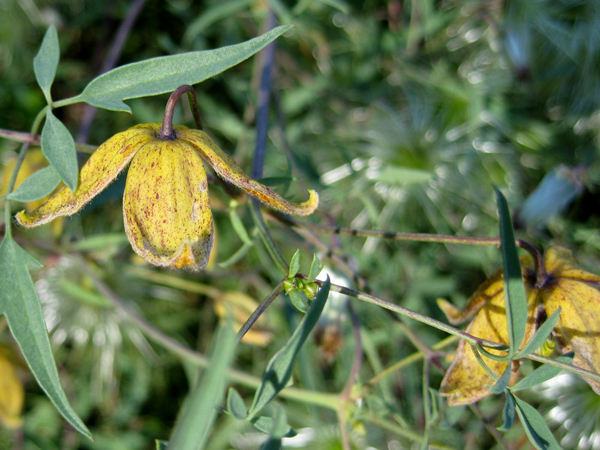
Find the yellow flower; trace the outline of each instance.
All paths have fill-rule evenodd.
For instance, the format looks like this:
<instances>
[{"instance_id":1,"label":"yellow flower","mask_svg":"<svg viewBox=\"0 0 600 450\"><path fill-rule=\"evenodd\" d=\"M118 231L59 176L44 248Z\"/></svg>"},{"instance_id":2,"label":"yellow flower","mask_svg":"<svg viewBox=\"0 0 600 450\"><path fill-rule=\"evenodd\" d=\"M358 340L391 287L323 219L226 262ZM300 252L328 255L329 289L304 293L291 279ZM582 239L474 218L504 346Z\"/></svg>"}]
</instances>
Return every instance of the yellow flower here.
<instances>
[{"instance_id":1,"label":"yellow flower","mask_svg":"<svg viewBox=\"0 0 600 450\"><path fill-rule=\"evenodd\" d=\"M67 188L58 191L39 207L29 214L24 211L17 214L18 223L26 227L33 227L47 223L57 217L75 214L111 183L131 161L126 183L123 206L125 229L128 238L135 252L153 265L200 270L207 264L213 241L213 221L209 203L207 178L203 162L208 163L216 173L226 181L239 187L269 206L286 213L305 215L312 214L318 205L318 195L313 191L309 191L309 200L300 204L292 204L268 188L248 177L229 155L222 151L205 132L181 126L173 127L174 134L169 138L159 137L161 123L154 123L135 126L114 136L99 147L81 169L79 187L74 194Z\"/></svg>"},{"instance_id":2,"label":"yellow flower","mask_svg":"<svg viewBox=\"0 0 600 450\"><path fill-rule=\"evenodd\" d=\"M600 285L600 277L576 268L573 263L571 251L560 247L550 247L544 257L544 265L547 277L536 284L536 273L531 257L522 258L522 272L528 301L528 317L524 343L530 339L536 328L536 311L542 303L549 318L560 306L561 314L553 333L559 346L557 350L563 353L573 350L575 354L572 364L596 373L600 373L600 293L597 289ZM437 302L451 323L456 324L477 313L466 331L474 336L508 345L502 270L481 285L471 297L462 311L442 299ZM487 388L496 383L479 364L470 345L461 340L454 360L445 375L440 388L440 394L447 397L449 405L471 404L492 393ZM483 360L498 378L506 368L507 362L496 361L482 355ZM591 379L585 379L599 395L600 383ZM518 363L514 362L513 375L517 375ZM498 356L501 352L488 349Z\"/></svg>"}]
</instances>

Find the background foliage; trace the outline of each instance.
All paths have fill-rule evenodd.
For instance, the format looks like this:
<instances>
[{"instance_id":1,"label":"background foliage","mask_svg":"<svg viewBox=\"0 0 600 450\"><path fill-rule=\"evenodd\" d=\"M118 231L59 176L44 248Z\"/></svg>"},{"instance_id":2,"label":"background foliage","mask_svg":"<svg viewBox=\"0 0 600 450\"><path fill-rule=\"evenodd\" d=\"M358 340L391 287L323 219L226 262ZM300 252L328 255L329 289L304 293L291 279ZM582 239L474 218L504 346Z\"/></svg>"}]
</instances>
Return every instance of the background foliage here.
<instances>
[{"instance_id":1,"label":"background foliage","mask_svg":"<svg viewBox=\"0 0 600 450\"><path fill-rule=\"evenodd\" d=\"M278 40L272 82L273 94L264 177L280 177L278 191L298 200L308 187L319 191L321 212L309 221L361 228L495 237L499 233L493 183L506 193L519 235L545 249L551 242L572 248L581 264L596 274L600 255L596 185L599 179L597 156L600 90L598 71L600 5L595 1L364 1L201 1L54 1L20 2L0 0L0 128L26 132L46 100L35 81L32 63L48 24L56 23L62 57L52 91L54 100L75 96L100 72L133 5L141 7L116 66L162 55L215 48L241 42L265 32L270 7L280 23L296 27ZM224 305L263 300L281 279L253 229L250 208L232 202L220 187L210 189L217 230L216 263L199 275L150 269L134 256L123 234L121 214L122 177L80 215L64 220L60 234L49 225L34 231L14 230L16 240L47 266L33 272L54 348L63 387L97 442L91 443L66 426L26 370L19 371L26 387L23 428L0 430L0 447L34 449L83 448L154 449L154 439L167 439L197 370L170 351L151 343L124 311L101 294L76 259L82 251L112 290L157 329L206 354ZM302 253L301 272L307 273L312 253L336 249L343 261L322 258L330 275L346 286L361 286L349 269L360 275L377 295L437 319L445 320L434 300L444 296L459 306L502 262L497 249L379 241L375 239L292 232L286 226L268 224L287 261L298 247ZM452 448L516 448L529 446L520 425L501 437L492 427L501 425L502 402L492 396L472 408L447 408L435 393L444 372L433 364L425 373L422 362L405 365L364 390L357 408L349 412L354 448L420 448L406 430ZM245 168L250 168L254 145L260 57L256 57L196 86L205 129ZM294 373L294 387L321 392L342 392L352 365L356 342L341 298L334 297L316 331L321 340L307 342ZM447 337L441 332L352 300L360 321L364 359L358 381L365 383L391 365ZM597 397L581 380L568 374L527 392L526 400L539 407L564 448L598 448ZM79 142L97 145L134 124L160 121L167 95L127 101L133 114L99 110L89 127L85 125L86 104L54 110ZM234 368L259 380L271 356L282 347L303 316L281 295L267 312L255 344L239 347ZM300 448L341 448L336 414L308 400L281 399L291 425L300 432ZM221 414L212 432L210 448L260 448L259 434L250 425ZM237 231L242 221L253 243L241 259L230 259L244 244ZM16 365L19 360L4 321L0 342ZM18 145L1 139L0 156L7 167ZM255 386L237 382L236 388L247 402L253 397ZM191 125L191 114L179 108L174 122Z\"/></svg>"}]
</instances>

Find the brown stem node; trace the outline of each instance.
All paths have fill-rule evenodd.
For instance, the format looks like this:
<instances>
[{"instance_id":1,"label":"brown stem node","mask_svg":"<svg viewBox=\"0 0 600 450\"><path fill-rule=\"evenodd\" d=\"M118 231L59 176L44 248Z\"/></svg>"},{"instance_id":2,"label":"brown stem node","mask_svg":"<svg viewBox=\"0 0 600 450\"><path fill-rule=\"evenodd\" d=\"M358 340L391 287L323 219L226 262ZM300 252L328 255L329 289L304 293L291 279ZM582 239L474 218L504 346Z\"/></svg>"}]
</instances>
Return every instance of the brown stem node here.
<instances>
[{"instance_id":1,"label":"brown stem node","mask_svg":"<svg viewBox=\"0 0 600 450\"><path fill-rule=\"evenodd\" d=\"M183 93L187 91L190 104L190 108L194 117L195 122L197 129L202 129L202 125L200 120L200 116L197 104L195 92L192 86L188 85L182 85L175 90L171 95L166 106L161 129L157 137L164 140L172 140L177 138L173 130L173 115L175 106Z\"/></svg>"}]
</instances>

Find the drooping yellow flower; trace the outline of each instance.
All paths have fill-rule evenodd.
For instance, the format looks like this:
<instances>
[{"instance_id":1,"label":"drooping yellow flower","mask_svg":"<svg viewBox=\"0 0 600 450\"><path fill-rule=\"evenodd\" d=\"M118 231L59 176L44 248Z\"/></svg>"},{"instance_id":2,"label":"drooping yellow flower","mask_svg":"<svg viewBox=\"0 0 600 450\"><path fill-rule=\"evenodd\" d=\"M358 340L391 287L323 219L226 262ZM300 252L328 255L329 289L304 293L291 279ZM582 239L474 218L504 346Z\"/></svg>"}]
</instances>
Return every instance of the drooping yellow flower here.
<instances>
[{"instance_id":1,"label":"drooping yellow flower","mask_svg":"<svg viewBox=\"0 0 600 450\"><path fill-rule=\"evenodd\" d=\"M535 317L538 306L544 304L548 318L560 307L561 314L553 333L560 353L576 352L571 364L600 374L600 291L600 277L575 267L570 250L560 247L550 247L546 252L543 263L547 274L545 280L537 280L532 258L522 258L522 271L528 301L528 320L523 345L529 340L535 331ZM466 331L474 336L508 345L502 270L484 283L473 295L462 311L443 300L437 302L452 324L456 324L477 313ZM450 405L471 404L492 393L487 388L496 383L479 364L469 344L461 340L456 355L441 384L440 394L447 397ZM483 360L496 376L500 376L506 368L507 363L490 359L482 355ZM600 383L592 379L585 378L596 393L600 394ZM492 349L490 353L501 354Z\"/></svg>"},{"instance_id":2,"label":"drooping yellow flower","mask_svg":"<svg viewBox=\"0 0 600 450\"><path fill-rule=\"evenodd\" d=\"M455 324L461 323L469 317L476 313L475 319L471 322L465 331L471 335L509 346L503 286L503 272L499 271L481 285L471 297L462 311L444 300L438 300L438 304L447 317L450 323ZM473 403L491 394L488 388L496 383L478 362L471 346L464 341L460 341L457 353L451 365L444 376L440 389L440 394L447 397L449 405L454 406ZM525 283L527 296L528 316L526 330L523 342L527 342L535 331L535 322L534 317L537 304L538 293L534 286L535 281ZM505 370L508 363L491 359L482 354L482 358L490 370L499 378ZM522 271L524 279L530 279L533 266L530 257L522 260ZM487 349L491 354L502 355L501 351Z\"/></svg>"},{"instance_id":3,"label":"drooping yellow flower","mask_svg":"<svg viewBox=\"0 0 600 450\"><path fill-rule=\"evenodd\" d=\"M551 315L560 307L561 311L559 320L555 328L556 337L562 353L573 350L575 355L571 363L576 366L600 374L600 290L600 276L587 272L576 267L574 263L572 253L567 249L560 247L551 247L546 253L544 261L549 278L541 289L541 299L545 305L547 316ZM600 396L600 382L589 378L584 379Z\"/></svg>"},{"instance_id":4,"label":"drooping yellow flower","mask_svg":"<svg viewBox=\"0 0 600 450\"><path fill-rule=\"evenodd\" d=\"M224 180L239 187L269 206L289 214L306 215L313 213L318 205L318 195L313 191L309 191L309 200L300 204L290 203L268 188L248 177L230 156L223 152L205 132L181 126L173 126L174 134L168 138L159 137L161 122L135 126L114 136L99 147L81 169L79 187L74 194L67 188L58 191L32 213L21 212L17 214L18 223L26 227L33 227L47 223L57 217L75 214L111 183L131 161L126 183L123 205L125 232L135 252L153 265L200 270L207 264L213 241L213 220L209 205L207 177L204 166L204 161Z\"/></svg>"}]
</instances>

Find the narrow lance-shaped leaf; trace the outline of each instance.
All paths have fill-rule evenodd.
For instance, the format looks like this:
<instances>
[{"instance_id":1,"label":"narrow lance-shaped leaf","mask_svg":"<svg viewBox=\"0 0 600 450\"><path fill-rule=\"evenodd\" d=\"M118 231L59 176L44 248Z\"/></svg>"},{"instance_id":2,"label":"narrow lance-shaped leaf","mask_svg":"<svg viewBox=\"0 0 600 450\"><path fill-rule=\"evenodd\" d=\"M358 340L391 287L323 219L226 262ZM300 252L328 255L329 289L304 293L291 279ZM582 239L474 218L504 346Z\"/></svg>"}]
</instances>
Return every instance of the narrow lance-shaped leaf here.
<instances>
[{"instance_id":1,"label":"narrow lance-shaped leaf","mask_svg":"<svg viewBox=\"0 0 600 450\"><path fill-rule=\"evenodd\" d=\"M287 384L291 378L293 366L297 355L312 330L316 324L322 312L329 294L330 284L328 277L316 297L311 304L309 310L284 347L271 359L263 376L261 384L256 394L252 405L249 411L249 417L251 418L276 396Z\"/></svg>"},{"instance_id":2,"label":"narrow lance-shaped leaf","mask_svg":"<svg viewBox=\"0 0 600 450\"><path fill-rule=\"evenodd\" d=\"M29 202L41 199L49 195L57 187L61 180L57 172L52 166L48 166L37 171L31 175L16 189L7 196L9 199L24 202Z\"/></svg>"},{"instance_id":3,"label":"narrow lance-shaped leaf","mask_svg":"<svg viewBox=\"0 0 600 450\"><path fill-rule=\"evenodd\" d=\"M48 110L45 123L41 135L41 144L42 150L45 156L56 171L62 180L73 193L76 191L78 183L78 174L79 170L78 165L76 147L73 137L63 123L55 117L51 110Z\"/></svg>"},{"instance_id":4,"label":"narrow lance-shaped leaf","mask_svg":"<svg viewBox=\"0 0 600 450\"><path fill-rule=\"evenodd\" d=\"M496 383L488 388L491 391L496 394L502 393L508 386L510 379L512 371L511 364L508 364L506 368Z\"/></svg>"},{"instance_id":5,"label":"narrow lance-shaped leaf","mask_svg":"<svg viewBox=\"0 0 600 450\"><path fill-rule=\"evenodd\" d=\"M76 429L85 436L91 438L90 432L69 404L66 395L61 386L47 333L46 326L37 293L27 267L39 268L43 266L9 237L5 237L0 246L0 313L5 315L10 329L21 350L25 359L38 383L63 417Z\"/></svg>"},{"instance_id":6,"label":"narrow lance-shaped leaf","mask_svg":"<svg viewBox=\"0 0 600 450\"><path fill-rule=\"evenodd\" d=\"M43 92L48 104L52 103L50 89L55 77L59 59L59 44L56 27L54 25L50 25L47 30L39 50L33 60L34 70L37 82Z\"/></svg>"},{"instance_id":7,"label":"narrow lance-shaped leaf","mask_svg":"<svg viewBox=\"0 0 600 450\"><path fill-rule=\"evenodd\" d=\"M516 404L516 410L528 437L533 446L539 450L560 450L561 448L549 428L541 414L529 404L515 396L513 396Z\"/></svg>"},{"instance_id":8,"label":"narrow lance-shaped leaf","mask_svg":"<svg viewBox=\"0 0 600 450\"><path fill-rule=\"evenodd\" d=\"M288 277L291 278L295 276L298 272L300 267L300 255L299 250L296 250L291 259L290 262L288 273Z\"/></svg>"},{"instance_id":9,"label":"narrow lance-shaped leaf","mask_svg":"<svg viewBox=\"0 0 600 450\"><path fill-rule=\"evenodd\" d=\"M236 334L228 323L216 336L211 353L211 364L204 372L190 395L182 415L179 419L167 447L171 450L199 450L203 449L212 429L217 412L216 406L221 402L225 392L226 373L234 357L236 345Z\"/></svg>"},{"instance_id":10,"label":"narrow lance-shaped leaf","mask_svg":"<svg viewBox=\"0 0 600 450\"><path fill-rule=\"evenodd\" d=\"M515 354L515 358L522 358L532 353L542 346L552 332L560 317L561 308L559 307L538 329L532 337L523 348L523 349Z\"/></svg>"},{"instance_id":11,"label":"narrow lance-shaped leaf","mask_svg":"<svg viewBox=\"0 0 600 450\"><path fill-rule=\"evenodd\" d=\"M548 364L544 364L528 375L511 388L511 391L515 391L530 388L549 380L560 373L563 369L559 367ZM574 352L570 352L556 358L557 361L570 364L574 356Z\"/></svg>"},{"instance_id":12,"label":"narrow lance-shaped leaf","mask_svg":"<svg viewBox=\"0 0 600 450\"><path fill-rule=\"evenodd\" d=\"M502 193L495 187L497 196L498 208L500 219L500 233L504 270L504 282L505 304L510 347L510 356L514 355L521 343L525 335L527 320L527 299L522 277L521 267L515 242L514 232L507 203Z\"/></svg>"},{"instance_id":13,"label":"narrow lance-shaped leaf","mask_svg":"<svg viewBox=\"0 0 600 450\"><path fill-rule=\"evenodd\" d=\"M503 409L503 425L498 428L498 430L503 431L508 431L512 426L514 421L515 413L515 401L513 396L508 392L506 394L505 405Z\"/></svg>"},{"instance_id":14,"label":"narrow lance-shaped leaf","mask_svg":"<svg viewBox=\"0 0 600 450\"><path fill-rule=\"evenodd\" d=\"M193 85L220 73L252 56L293 26L285 25L273 29L263 35L242 43L213 50L190 52L176 55L154 58L122 66L101 75L90 82L79 96L70 99L68 103L85 102L95 106L110 110L131 112L130 108L122 100L156 95L170 92L182 85Z\"/></svg>"}]
</instances>

